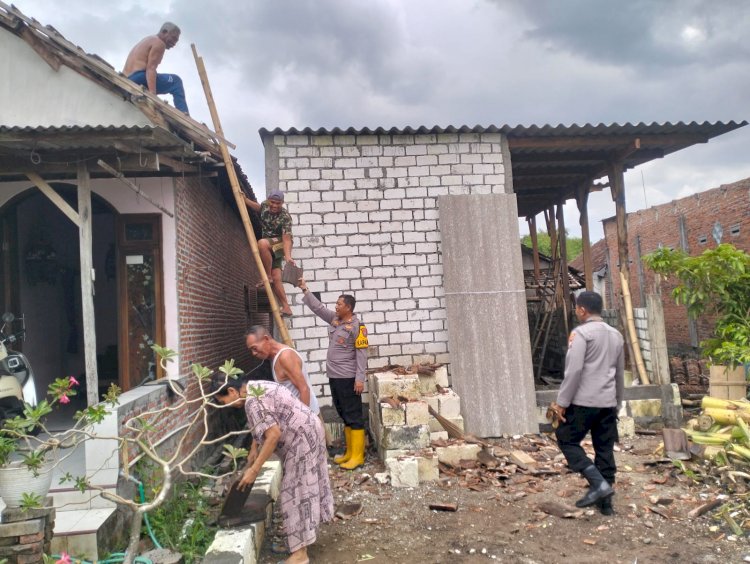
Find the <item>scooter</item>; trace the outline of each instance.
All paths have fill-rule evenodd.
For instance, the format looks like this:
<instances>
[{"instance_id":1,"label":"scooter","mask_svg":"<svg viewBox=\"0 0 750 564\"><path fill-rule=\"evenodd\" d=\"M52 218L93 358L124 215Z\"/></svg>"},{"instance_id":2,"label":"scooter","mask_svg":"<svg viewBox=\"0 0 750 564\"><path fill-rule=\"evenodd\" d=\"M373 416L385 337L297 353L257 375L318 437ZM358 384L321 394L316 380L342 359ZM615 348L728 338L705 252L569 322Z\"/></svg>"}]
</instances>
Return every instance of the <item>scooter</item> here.
<instances>
[{"instance_id":1,"label":"scooter","mask_svg":"<svg viewBox=\"0 0 750 564\"><path fill-rule=\"evenodd\" d=\"M33 371L29 362L25 355L11 348L17 343L25 339L25 321L23 315L18 319L11 312L7 312L2 315L2 325L0 329L0 403L9 403L5 398L16 398L22 402L35 406L37 401L35 382ZM12 331L14 322L20 322L22 328L15 333Z\"/></svg>"}]
</instances>

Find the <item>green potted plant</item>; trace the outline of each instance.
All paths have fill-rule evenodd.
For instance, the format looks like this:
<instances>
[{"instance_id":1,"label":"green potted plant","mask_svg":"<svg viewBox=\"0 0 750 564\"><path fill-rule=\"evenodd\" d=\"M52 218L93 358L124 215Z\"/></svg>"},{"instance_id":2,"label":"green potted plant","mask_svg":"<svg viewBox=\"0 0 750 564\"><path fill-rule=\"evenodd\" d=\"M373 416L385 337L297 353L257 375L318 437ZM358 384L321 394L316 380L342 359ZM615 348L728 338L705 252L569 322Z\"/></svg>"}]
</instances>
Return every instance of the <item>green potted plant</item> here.
<instances>
[{"instance_id":1,"label":"green potted plant","mask_svg":"<svg viewBox=\"0 0 750 564\"><path fill-rule=\"evenodd\" d=\"M47 494L50 488L53 469L57 461L57 453L59 449L73 447L80 437L70 430L54 433L50 432L45 425L45 419L57 405L69 403L71 397L76 395L77 380L73 376L65 378L57 378L49 387L48 392L49 400L43 400L35 406L24 404L24 414L6 420L0 430L0 495L8 507L33 507L38 505ZM96 420L100 420L106 412L103 407L95 406L76 414L74 429L82 430Z\"/></svg>"},{"instance_id":2,"label":"green potted plant","mask_svg":"<svg viewBox=\"0 0 750 564\"><path fill-rule=\"evenodd\" d=\"M714 335L701 343L702 352L720 372L719 364L742 373L742 378L736 378L744 381L744 365L750 363L750 255L730 244L722 244L697 256L689 256L685 251L662 248L644 257L644 264L658 274L676 278L678 283L672 293L673 297L678 304L686 305L690 316L710 315L715 319ZM720 373L712 369L712 376Z\"/></svg>"}]
</instances>

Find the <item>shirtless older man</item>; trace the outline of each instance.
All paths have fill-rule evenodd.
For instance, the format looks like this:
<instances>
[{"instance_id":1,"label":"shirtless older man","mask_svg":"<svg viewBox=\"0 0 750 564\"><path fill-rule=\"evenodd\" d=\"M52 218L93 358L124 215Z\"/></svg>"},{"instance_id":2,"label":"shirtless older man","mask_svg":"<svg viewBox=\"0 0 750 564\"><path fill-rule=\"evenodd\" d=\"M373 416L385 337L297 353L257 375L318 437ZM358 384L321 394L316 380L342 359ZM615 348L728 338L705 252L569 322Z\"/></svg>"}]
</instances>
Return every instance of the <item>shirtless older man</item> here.
<instances>
[{"instance_id":1,"label":"shirtless older man","mask_svg":"<svg viewBox=\"0 0 750 564\"><path fill-rule=\"evenodd\" d=\"M183 84L181 78L174 74L162 74L156 72L166 50L175 46L179 40L180 34L180 28L173 23L167 22L162 25L158 34L144 38L132 49L127 58L122 72L132 81L143 86L147 86L149 91L154 94L172 94L174 106L179 110L189 115Z\"/></svg>"}]
</instances>

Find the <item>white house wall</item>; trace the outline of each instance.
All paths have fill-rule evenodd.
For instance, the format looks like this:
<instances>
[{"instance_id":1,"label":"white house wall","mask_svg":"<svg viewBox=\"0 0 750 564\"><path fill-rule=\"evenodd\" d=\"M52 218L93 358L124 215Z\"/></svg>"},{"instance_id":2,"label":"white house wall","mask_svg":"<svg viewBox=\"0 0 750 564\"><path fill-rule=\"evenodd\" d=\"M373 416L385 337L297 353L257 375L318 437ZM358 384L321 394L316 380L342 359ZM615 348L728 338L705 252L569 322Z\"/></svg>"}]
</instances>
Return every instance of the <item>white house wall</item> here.
<instances>
[{"instance_id":1,"label":"white house wall","mask_svg":"<svg viewBox=\"0 0 750 564\"><path fill-rule=\"evenodd\" d=\"M179 339L177 305L176 237L175 219L161 213L162 228L163 286L165 313L165 326L166 346L178 352ZM119 181L115 180L91 180L92 192L106 200L117 212L125 214L152 214L161 212L145 199L141 198ZM165 208L173 212L174 208L174 193L173 180L169 178L148 178L135 180L143 192L159 203ZM0 207L17 195L33 186L30 182L17 182L13 183L0 184ZM168 368L168 375L175 378L178 372L176 363L169 363ZM76 181L64 181L74 184Z\"/></svg>"},{"instance_id":2,"label":"white house wall","mask_svg":"<svg viewBox=\"0 0 750 564\"><path fill-rule=\"evenodd\" d=\"M0 76L5 77L0 83L0 124L7 127L70 126L144 126L152 124L140 110L116 94L105 89L96 83L63 65L56 71L45 62L25 41L12 33L0 29Z\"/></svg>"},{"instance_id":3,"label":"white house wall","mask_svg":"<svg viewBox=\"0 0 750 564\"><path fill-rule=\"evenodd\" d=\"M265 137L267 190L278 187L287 193L286 204L293 218L295 247L292 255L304 269L311 291L321 291L323 302L331 308L340 294L352 292L357 300L356 311L370 331L370 368L393 364L408 365L420 361L449 362L447 320L438 219L438 196L447 195L503 194L512 191L504 162L504 138L499 134L464 133L458 134L392 135L279 135ZM301 304L299 292L287 286L294 312L290 332L298 349L306 354L315 390L324 403L331 403L325 372L325 360L328 340L326 327Z\"/></svg>"}]
</instances>

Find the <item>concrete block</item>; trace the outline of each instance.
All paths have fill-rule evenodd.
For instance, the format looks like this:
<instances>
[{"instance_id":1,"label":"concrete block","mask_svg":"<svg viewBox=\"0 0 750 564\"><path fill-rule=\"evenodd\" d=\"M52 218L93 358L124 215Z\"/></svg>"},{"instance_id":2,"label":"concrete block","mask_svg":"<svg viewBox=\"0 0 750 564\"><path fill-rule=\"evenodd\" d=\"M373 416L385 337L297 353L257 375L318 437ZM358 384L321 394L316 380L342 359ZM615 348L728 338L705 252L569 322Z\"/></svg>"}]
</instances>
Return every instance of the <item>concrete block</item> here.
<instances>
[{"instance_id":1,"label":"concrete block","mask_svg":"<svg viewBox=\"0 0 750 564\"><path fill-rule=\"evenodd\" d=\"M386 403L380 403L379 406L380 421L383 427L401 426L406 424L406 415L403 409L399 407L394 407Z\"/></svg>"},{"instance_id":2,"label":"concrete block","mask_svg":"<svg viewBox=\"0 0 750 564\"><path fill-rule=\"evenodd\" d=\"M662 401L659 399L644 399L640 400L628 400L630 415L635 418L642 417L661 417L662 413Z\"/></svg>"},{"instance_id":3,"label":"concrete block","mask_svg":"<svg viewBox=\"0 0 750 564\"><path fill-rule=\"evenodd\" d=\"M449 438L447 431L439 431L435 432L431 432L430 435L430 441L446 440L446 442Z\"/></svg>"},{"instance_id":4,"label":"concrete block","mask_svg":"<svg viewBox=\"0 0 750 564\"><path fill-rule=\"evenodd\" d=\"M413 401L405 404L406 412L406 425L428 425L430 417L428 410L428 404L424 401Z\"/></svg>"},{"instance_id":5,"label":"concrete block","mask_svg":"<svg viewBox=\"0 0 750 564\"><path fill-rule=\"evenodd\" d=\"M435 371L435 379L437 380L438 386L443 386L441 387L446 388L450 385L448 382L448 368L445 364Z\"/></svg>"},{"instance_id":6,"label":"concrete block","mask_svg":"<svg viewBox=\"0 0 750 564\"><path fill-rule=\"evenodd\" d=\"M620 417L617 423L618 434L620 441L624 438L635 438L635 420L631 417Z\"/></svg>"},{"instance_id":7,"label":"concrete block","mask_svg":"<svg viewBox=\"0 0 750 564\"><path fill-rule=\"evenodd\" d=\"M444 447L436 447L435 450L438 460L443 463L453 466L458 466L461 460L476 460L481 448L479 445L466 443L458 443Z\"/></svg>"},{"instance_id":8,"label":"concrete block","mask_svg":"<svg viewBox=\"0 0 750 564\"><path fill-rule=\"evenodd\" d=\"M423 395L421 399L427 403L429 407L431 407L434 411L439 413L439 394L430 394L428 395Z\"/></svg>"},{"instance_id":9,"label":"concrete block","mask_svg":"<svg viewBox=\"0 0 750 564\"><path fill-rule=\"evenodd\" d=\"M424 394L428 394L435 393L437 389L437 380L434 374L430 375L423 375L418 375L419 381L420 393Z\"/></svg>"},{"instance_id":10,"label":"concrete block","mask_svg":"<svg viewBox=\"0 0 750 564\"><path fill-rule=\"evenodd\" d=\"M439 479L439 461L437 455L433 452L428 453L421 453L417 458L419 483L425 482L436 481Z\"/></svg>"},{"instance_id":11,"label":"concrete block","mask_svg":"<svg viewBox=\"0 0 750 564\"><path fill-rule=\"evenodd\" d=\"M415 375L398 375L390 372L378 373L374 374L374 393L378 398L403 396L408 399L419 399L421 395L419 389L419 378Z\"/></svg>"},{"instance_id":12,"label":"concrete block","mask_svg":"<svg viewBox=\"0 0 750 564\"><path fill-rule=\"evenodd\" d=\"M417 487L419 484L419 468L417 458L412 456L393 458L387 459L385 463L391 479L391 485L394 487Z\"/></svg>"},{"instance_id":13,"label":"concrete block","mask_svg":"<svg viewBox=\"0 0 750 564\"><path fill-rule=\"evenodd\" d=\"M27 535L31 535L44 531L45 519L30 519L32 520L14 522L5 524L0 524L0 537L17 537Z\"/></svg>"},{"instance_id":14,"label":"concrete block","mask_svg":"<svg viewBox=\"0 0 750 564\"><path fill-rule=\"evenodd\" d=\"M445 431L445 430L435 417L430 418L429 426L430 432L434 432ZM451 423L459 427L462 432L464 429L464 421L463 417L459 416L458 417L446 418Z\"/></svg>"},{"instance_id":15,"label":"concrete block","mask_svg":"<svg viewBox=\"0 0 750 564\"><path fill-rule=\"evenodd\" d=\"M382 427L381 443L383 449L389 450L398 449L414 450L424 448L429 446L429 425L420 425L412 426L404 425L406 426Z\"/></svg>"},{"instance_id":16,"label":"concrete block","mask_svg":"<svg viewBox=\"0 0 750 564\"><path fill-rule=\"evenodd\" d=\"M451 389L449 389L438 395L438 401L439 405L438 412L441 416L448 418L461 417L460 400L458 394Z\"/></svg>"},{"instance_id":17,"label":"concrete block","mask_svg":"<svg viewBox=\"0 0 750 564\"><path fill-rule=\"evenodd\" d=\"M386 449L380 448L379 444L378 454L380 459L384 462L391 458L395 458L407 456L414 452L413 450L409 449Z\"/></svg>"}]
</instances>

